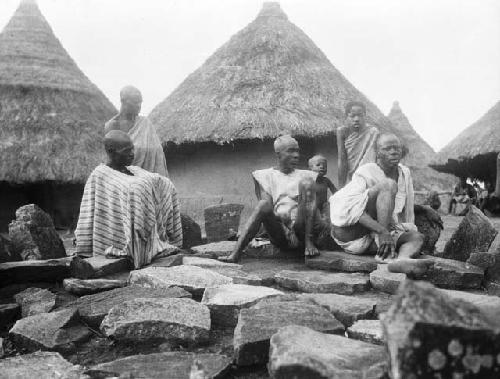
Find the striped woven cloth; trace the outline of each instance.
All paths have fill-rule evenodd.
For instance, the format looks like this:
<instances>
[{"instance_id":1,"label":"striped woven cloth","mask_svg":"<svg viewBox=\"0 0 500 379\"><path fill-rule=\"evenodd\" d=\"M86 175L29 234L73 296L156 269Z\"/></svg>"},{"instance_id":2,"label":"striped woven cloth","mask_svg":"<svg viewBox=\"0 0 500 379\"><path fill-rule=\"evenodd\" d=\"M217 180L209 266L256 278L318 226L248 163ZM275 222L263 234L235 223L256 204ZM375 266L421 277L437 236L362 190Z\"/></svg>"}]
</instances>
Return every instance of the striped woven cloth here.
<instances>
[{"instance_id":1,"label":"striped woven cloth","mask_svg":"<svg viewBox=\"0 0 500 379\"><path fill-rule=\"evenodd\" d=\"M169 179L161 175L149 172L137 166L127 167L133 176L124 174L101 163L91 174L86 183L80 209L78 224L75 232L77 247L77 254L105 255L107 250L113 249L114 255L128 256L132 259L135 268L139 268L146 264L150 263L154 256L172 245L179 247L182 245L182 229L179 206L175 187Z\"/></svg>"}]
</instances>

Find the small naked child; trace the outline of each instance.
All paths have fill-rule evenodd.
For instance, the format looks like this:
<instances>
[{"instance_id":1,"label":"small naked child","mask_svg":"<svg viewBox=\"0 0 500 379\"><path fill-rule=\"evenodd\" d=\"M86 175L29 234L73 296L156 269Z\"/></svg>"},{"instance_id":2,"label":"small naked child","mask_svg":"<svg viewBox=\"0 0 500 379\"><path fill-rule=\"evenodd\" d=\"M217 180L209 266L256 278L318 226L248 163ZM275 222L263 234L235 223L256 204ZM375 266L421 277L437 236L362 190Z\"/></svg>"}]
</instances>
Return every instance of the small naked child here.
<instances>
[{"instance_id":1,"label":"small naked child","mask_svg":"<svg viewBox=\"0 0 500 379\"><path fill-rule=\"evenodd\" d=\"M330 219L330 212L328 200L328 189L331 191L332 195L336 192L336 188L329 178L325 176L327 172L327 161L325 157L321 155L316 155L309 159L308 164L310 170L317 173L316 186L316 197L317 209L320 210L321 216L324 219Z\"/></svg>"}]
</instances>

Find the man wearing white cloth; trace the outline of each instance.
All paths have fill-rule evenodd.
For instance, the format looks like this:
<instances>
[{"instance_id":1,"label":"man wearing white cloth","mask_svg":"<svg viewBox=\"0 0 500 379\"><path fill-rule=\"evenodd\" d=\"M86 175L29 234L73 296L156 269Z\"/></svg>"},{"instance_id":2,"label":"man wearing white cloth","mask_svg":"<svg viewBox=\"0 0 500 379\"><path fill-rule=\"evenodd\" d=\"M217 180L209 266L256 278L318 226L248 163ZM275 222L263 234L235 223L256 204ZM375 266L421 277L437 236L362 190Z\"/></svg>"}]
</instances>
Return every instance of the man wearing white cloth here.
<instances>
[{"instance_id":1,"label":"man wearing white cloth","mask_svg":"<svg viewBox=\"0 0 500 379\"><path fill-rule=\"evenodd\" d=\"M423 236L418 232L414 222L414 198L413 185L410 170L400 163L402 155L402 146L398 137L392 134L380 134L376 141L376 163L368 163L361 166L354 172L351 182L332 196L330 200L331 207L332 237L346 253L355 254L376 253L376 259L382 263L389 263L389 271L420 275L426 272L432 264L432 260L418 259L423 242Z\"/></svg>"}]
</instances>

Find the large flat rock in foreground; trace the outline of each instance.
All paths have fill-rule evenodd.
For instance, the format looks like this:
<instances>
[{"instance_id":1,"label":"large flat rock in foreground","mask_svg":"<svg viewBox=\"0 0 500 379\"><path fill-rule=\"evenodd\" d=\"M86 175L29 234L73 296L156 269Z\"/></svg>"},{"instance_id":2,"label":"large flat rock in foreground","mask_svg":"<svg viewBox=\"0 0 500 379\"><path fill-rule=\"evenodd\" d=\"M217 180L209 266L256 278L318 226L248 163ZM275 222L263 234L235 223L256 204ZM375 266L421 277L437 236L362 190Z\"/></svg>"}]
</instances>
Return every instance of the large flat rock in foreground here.
<instances>
[{"instance_id":1,"label":"large flat rock in foreground","mask_svg":"<svg viewBox=\"0 0 500 379\"><path fill-rule=\"evenodd\" d=\"M242 265L234 263L227 263L216 259L208 258L194 256L184 255L182 263L185 265L196 266L204 268L223 267L227 267L237 269L241 269Z\"/></svg>"},{"instance_id":2,"label":"large flat rock in foreground","mask_svg":"<svg viewBox=\"0 0 500 379\"><path fill-rule=\"evenodd\" d=\"M74 365L64 359L59 353L53 352L36 352L30 354L20 355L13 357L0 360L0 378L5 379L52 379L56 378L67 379L81 379L83 370L80 366Z\"/></svg>"},{"instance_id":3,"label":"large flat rock in foreground","mask_svg":"<svg viewBox=\"0 0 500 379\"><path fill-rule=\"evenodd\" d=\"M306 258L306 266L310 268L319 270L353 272L369 272L374 271L377 267L377 263L373 256L363 255L355 255L346 253L342 251L322 251L319 256L312 258Z\"/></svg>"},{"instance_id":4,"label":"large flat rock in foreground","mask_svg":"<svg viewBox=\"0 0 500 379\"><path fill-rule=\"evenodd\" d=\"M138 298L115 306L102 321L100 328L105 335L114 339L139 343L150 341L164 340L176 344L196 344L208 341L211 324L209 308L191 299L181 298L170 298L166 299L156 298Z\"/></svg>"},{"instance_id":5,"label":"large flat rock in foreground","mask_svg":"<svg viewBox=\"0 0 500 379\"><path fill-rule=\"evenodd\" d=\"M71 263L71 272L73 277L81 279L90 279L99 278L110 275L129 270L131 267L131 262L126 258L111 259L103 256L95 256L88 258L84 258L76 257Z\"/></svg>"},{"instance_id":6,"label":"large flat rock in foreground","mask_svg":"<svg viewBox=\"0 0 500 379\"><path fill-rule=\"evenodd\" d=\"M206 288L233 283L232 279L228 277L211 270L194 266L190 266L180 265L182 266L164 267L148 267L143 269L132 271L129 278L129 283L151 288L168 288L174 286L180 287L200 297Z\"/></svg>"},{"instance_id":7,"label":"large flat rock in foreground","mask_svg":"<svg viewBox=\"0 0 500 379\"><path fill-rule=\"evenodd\" d=\"M272 336L270 343L269 372L273 378L347 378L380 379L384 378L387 369L386 364L386 355L383 347L339 336L321 333L306 327L293 325L282 328Z\"/></svg>"},{"instance_id":8,"label":"large flat rock in foreground","mask_svg":"<svg viewBox=\"0 0 500 379\"><path fill-rule=\"evenodd\" d=\"M477 289L481 288L484 277L484 270L471 264L450 259L446 259L429 256L424 256L424 258L433 259L434 261L434 265L425 276L418 279L426 280L439 287L451 289Z\"/></svg>"},{"instance_id":9,"label":"large flat rock in foreground","mask_svg":"<svg viewBox=\"0 0 500 379\"><path fill-rule=\"evenodd\" d=\"M161 289L148 288L135 285L125 287L90 295L82 296L69 306L74 306L78 308L81 318L87 323L98 327L104 318L112 308L127 301L139 298L190 298L191 294L183 289L176 287L171 287L166 289L160 288Z\"/></svg>"},{"instance_id":10,"label":"large flat rock in foreground","mask_svg":"<svg viewBox=\"0 0 500 379\"><path fill-rule=\"evenodd\" d=\"M97 365L86 371L87 374L94 375L106 375L106 377L122 377L157 379L192 379L217 378L222 376L231 364L232 358L223 355L215 354L197 354L185 352L166 352L146 355L136 355ZM203 371L204 376L190 376L195 360Z\"/></svg>"},{"instance_id":11,"label":"large flat rock in foreground","mask_svg":"<svg viewBox=\"0 0 500 379\"><path fill-rule=\"evenodd\" d=\"M229 284L216 287L208 288L205 291L201 303L205 305L210 309L212 322L219 325L226 326L236 326L240 309L250 307L262 299L284 295L281 291L271 288L260 286L237 284Z\"/></svg>"},{"instance_id":12,"label":"large flat rock in foreground","mask_svg":"<svg viewBox=\"0 0 500 379\"><path fill-rule=\"evenodd\" d=\"M74 257L66 257L64 258L45 260L34 260L15 262L0 263L0 288L10 284L36 282L53 282L60 281L70 276L70 264Z\"/></svg>"},{"instance_id":13,"label":"large flat rock in foreground","mask_svg":"<svg viewBox=\"0 0 500 379\"><path fill-rule=\"evenodd\" d=\"M279 272L275 276L275 280L281 287L311 293L325 293L352 294L364 292L369 289L369 275L358 273L333 273L322 271L298 271L284 270Z\"/></svg>"},{"instance_id":14,"label":"large flat rock in foreground","mask_svg":"<svg viewBox=\"0 0 500 379\"><path fill-rule=\"evenodd\" d=\"M401 283L406 280L406 274L389 272L388 269L387 264L379 264L377 270L371 272L369 277L371 286L375 289L387 293L392 294L396 293Z\"/></svg>"},{"instance_id":15,"label":"large flat rock in foreground","mask_svg":"<svg viewBox=\"0 0 500 379\"><path fill-rule=\"evenodd\" d=\"M314 304L300 301L286 301L284 302L273 302L258 304L248 309L242 309L240 312L237 325L234 331L234 353L236 364L242 366L257 364L261 364L267 362L269 355L269 340L274 333L280 328L292 324L306 326L321 331L329 333L344 333L344 326L329 312L324 308Z\"/></svg>"}]
</instances>

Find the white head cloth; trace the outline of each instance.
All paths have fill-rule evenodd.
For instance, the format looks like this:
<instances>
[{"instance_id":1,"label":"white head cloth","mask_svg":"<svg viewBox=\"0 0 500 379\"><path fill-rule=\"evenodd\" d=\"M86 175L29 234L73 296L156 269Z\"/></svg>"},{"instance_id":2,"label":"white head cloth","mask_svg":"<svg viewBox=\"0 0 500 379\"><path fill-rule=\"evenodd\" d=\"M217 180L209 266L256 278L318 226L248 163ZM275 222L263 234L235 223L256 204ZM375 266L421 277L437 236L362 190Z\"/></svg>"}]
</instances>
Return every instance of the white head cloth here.
<instances>
[{"instance_id":1,"label":"white head cloth","mask_svg":"<svg viewBox=\"0 0 500 379\"><path fill-rule=\"evenodd\" d=\"M274 151L277 153L281 152L285 150L290 147L294 147L299 148L299 145L296 139L289 135L284 135L275 139L274 144Z\"/></svg>"}]
</instances>

